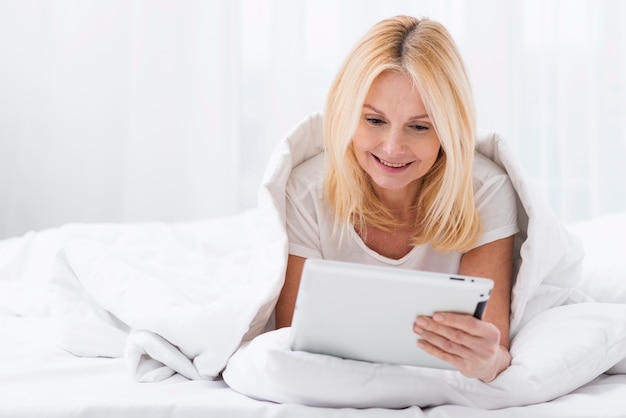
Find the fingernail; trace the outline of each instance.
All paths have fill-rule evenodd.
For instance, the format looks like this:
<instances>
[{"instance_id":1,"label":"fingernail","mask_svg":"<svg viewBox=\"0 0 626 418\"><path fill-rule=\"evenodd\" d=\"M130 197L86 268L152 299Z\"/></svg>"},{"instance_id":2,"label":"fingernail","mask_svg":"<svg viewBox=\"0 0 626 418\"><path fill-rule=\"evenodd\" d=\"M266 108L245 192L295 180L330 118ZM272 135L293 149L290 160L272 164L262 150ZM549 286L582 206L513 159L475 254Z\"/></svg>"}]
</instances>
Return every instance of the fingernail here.
<instances>
[{"instance_id":1,"label":"fingernail","mask_svg":"<svg viewBox=\"0 0 626 418\"><path fill-rule=\"evenodd\" d=\"M433 315L433 320L437 322L442 322L444 319L443 315L437 313Z\"/></svg>"},{"instance_id":2,"label":"fingernail","mask_svg":"<svg viewBox=\"0 0 626 418\"><path fill-rule=\"evenodd\" d=\"M427 322L423 317L422 319L421 317L417 319L416 323L418 326L423 328L427 326Z\"/></svg>"}]
</instances>

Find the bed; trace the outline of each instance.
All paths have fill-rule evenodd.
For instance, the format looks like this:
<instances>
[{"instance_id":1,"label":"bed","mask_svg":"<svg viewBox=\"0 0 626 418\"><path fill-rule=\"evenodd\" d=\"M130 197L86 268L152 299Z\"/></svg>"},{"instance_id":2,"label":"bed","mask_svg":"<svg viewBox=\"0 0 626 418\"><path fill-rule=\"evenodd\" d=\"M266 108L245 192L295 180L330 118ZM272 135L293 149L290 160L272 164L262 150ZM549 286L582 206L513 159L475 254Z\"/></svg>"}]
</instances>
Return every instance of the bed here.
<instances>
[{"instance_id":1,"label":"bed","mask_svg":"<svg viewBox=\"0 0 626 418\"><path fill-rule=\"evenodd\" d=\"M319 136L319 115L305 120L272 155L259 197L259 207L225 218L183 223L69 224L0 241L0 417L70 417L128 416L181 417L208 416L231 417L549 417L626 417L626 264L620 238L626 233L626 212L616 213L569 225L562 225L530 189L501 141L494 136L479 145L479 150L507 169L518 192L522 231L516 250L519 254L512 318L514 364L490 385L464 378L454 371L437 371L364 363L291 351L284 346L288 329L272 329L272 307L281 285L286 254L281 187L293 166L319 152L321 146L310 138Z\"/></svg>"}]
</instances>

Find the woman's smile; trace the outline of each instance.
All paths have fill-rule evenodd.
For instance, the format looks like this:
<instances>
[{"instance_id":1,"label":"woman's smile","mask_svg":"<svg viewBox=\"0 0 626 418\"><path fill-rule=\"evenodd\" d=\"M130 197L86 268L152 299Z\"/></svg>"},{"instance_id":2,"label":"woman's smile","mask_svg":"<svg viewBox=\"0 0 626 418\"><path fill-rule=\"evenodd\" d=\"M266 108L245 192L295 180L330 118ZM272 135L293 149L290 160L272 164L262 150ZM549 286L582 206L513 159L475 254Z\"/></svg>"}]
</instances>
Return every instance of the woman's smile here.
<instances>
[{"instance_id":1,"label":"woman's smile","mask_svg":"<svg viewBox=\"0 0 626 418\"><path fill-rule=\"evenodd\" d=\"M381 165L385 168L391 169L391 172L398 172L412 164L412 162L400 163L394 163L383 159L373 154L371 154L380 164Z\"/></svg>"}]
</instances>

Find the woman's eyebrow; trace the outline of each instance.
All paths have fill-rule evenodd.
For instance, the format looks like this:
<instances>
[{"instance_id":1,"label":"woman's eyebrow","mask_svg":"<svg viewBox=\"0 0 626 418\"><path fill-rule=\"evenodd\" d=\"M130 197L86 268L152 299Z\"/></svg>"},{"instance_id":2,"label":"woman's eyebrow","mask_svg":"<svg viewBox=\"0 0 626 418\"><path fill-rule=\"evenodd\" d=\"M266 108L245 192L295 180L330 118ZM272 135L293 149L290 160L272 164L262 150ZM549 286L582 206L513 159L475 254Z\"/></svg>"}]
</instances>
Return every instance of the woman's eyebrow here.
<instances>
[{"instance_id":1,"label":"woman's eyebrow","mask_svg":"<svg viewBox=\"0 0 626 418\"><path fill-rule=\"evenodd\" d=\"M429 119L430 119L428 114L423 114L415 116L414 116L409 119L412 120Z\"/></svg>"},{"instance_id":2,"label":"woman's eyebrow","mask_svg":"<svg viewBox=\"0 0 626 418\"><path fill-rule=\"evenodd\" d=\"M384 116L385 114L385 113L371 105L366 103L366 104L363 105L363 108L368 108L374 111L375 112L380 114Z\"/></svg>"},{"instance_id":3,"label":"woman's eyebrow","mask_svg":"<svg viewBox=\"0 0 626 418\"><path fill-rule=\"evenodd\" d=\"M369 104L365 103L362 108L368 108L374 111L375 112L385 116L385 113L382 111ZM409 119L409 120L428 119L429 119L429 115L427 114L420 114L422 115L417 115L410 118Z\"/></svg>"}]
</instances>

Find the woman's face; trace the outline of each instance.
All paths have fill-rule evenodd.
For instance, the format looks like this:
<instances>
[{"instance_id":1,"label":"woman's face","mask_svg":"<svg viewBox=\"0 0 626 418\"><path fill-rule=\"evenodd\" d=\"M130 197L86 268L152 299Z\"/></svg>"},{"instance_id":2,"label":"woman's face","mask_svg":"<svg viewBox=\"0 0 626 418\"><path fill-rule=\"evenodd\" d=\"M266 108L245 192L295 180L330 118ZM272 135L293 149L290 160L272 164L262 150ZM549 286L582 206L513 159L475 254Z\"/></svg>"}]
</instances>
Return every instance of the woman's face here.
<instances>
[{"instance_id":1,"label":"woman's face","mask_svg":"<svg viewBox=\"0 0 626 418\"><path fill-rule=\"evenodd\" d=\"M381 198L388 197L413 202L421 187L421 179L433 166L439 154L440 142L418 92L414 87L409 77L396 71L385 71L374 80L367 95L362 109L360 121L352 142L357 161L363 169L372 179L376 193Z\"/></svg>"}]
</instances>

